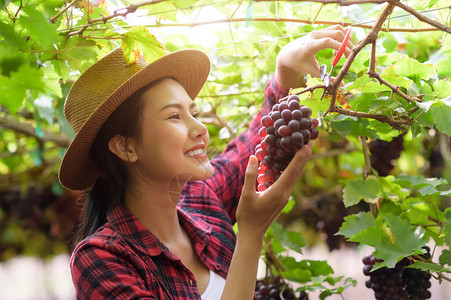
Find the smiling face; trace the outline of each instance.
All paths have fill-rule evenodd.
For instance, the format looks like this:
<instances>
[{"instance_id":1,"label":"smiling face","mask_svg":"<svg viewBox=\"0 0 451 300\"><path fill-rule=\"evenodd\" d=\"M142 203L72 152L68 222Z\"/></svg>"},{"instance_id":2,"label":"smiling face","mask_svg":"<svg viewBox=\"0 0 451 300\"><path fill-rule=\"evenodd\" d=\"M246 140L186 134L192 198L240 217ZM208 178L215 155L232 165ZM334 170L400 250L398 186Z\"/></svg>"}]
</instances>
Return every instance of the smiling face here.
<instances>
[{"instance_id":1,"label":"smiling face","mask_svg":"<svg viewBox=\"0 0 451 300\"><path fill-rule=\"evenodd\" d=\"M212 176L213 170L206 153L206 147L209 140L208 129L197 118L197 112L196 105L186 92L182 85L172 79L164 79L144 92L141 97L143 104L140 141L129 137L127 144L132 147L136 154L136 159L133 163L133 167L144 179L153 182L172 182L175 178L182 181L207 179Z\"/></svg>"}]
</instances>

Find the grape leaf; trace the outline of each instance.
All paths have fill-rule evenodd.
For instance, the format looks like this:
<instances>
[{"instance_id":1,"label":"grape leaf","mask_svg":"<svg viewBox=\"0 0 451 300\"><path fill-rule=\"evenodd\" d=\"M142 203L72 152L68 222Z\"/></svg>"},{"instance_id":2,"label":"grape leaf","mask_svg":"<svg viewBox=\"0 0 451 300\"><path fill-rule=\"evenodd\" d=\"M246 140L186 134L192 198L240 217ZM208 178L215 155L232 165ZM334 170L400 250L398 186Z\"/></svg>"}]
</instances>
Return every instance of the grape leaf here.
<instances>
[{"instance_id":1,"label":"grape leaf","mask_svg":"<svg viewBox=\"0 0 451 300\"><path fill-rule=\"evenodd\" d=\"M173 22L177 22L177 11L172 3L168 1L163 1L165 2L161 2L153 4L149 6L149 15L153 15L159 17L157 18L161 18L173 21Z\"/></svg>"},{"instance_id":2,"label":"grape leaf","mask_svg":"<svg viewBox=\"0 0 451 300\"><path fill-rule=\"evenodd\" d=\"M14 28L12 25L6 23L0 22L0 35L3 36L5 44L12 48L18 49L20 50L24 50L28 47L24 39L20 37L15 33Z\"/></svg>"},{"instance_id":3,"label":"grape leaf","mask_svg":"<svg viewBox=\"0 0 451 300\"><path fill-rule=\"evenodd\" d=\"M371 78L366 74L362 76L357 78L353 83L347 86L345 90L348 91L355 89L358 89L364 86L370 82L371 80Z\"/></svg>"},{"instance_id":4,"label":"grape leaf","mask_svg":"<svg viewBox=\"0 0 451 300\"><path fill-rule=\"evenodd\" d=\"M139 51L141 51L148 64L167 54L166 50L161 43L157 40L155 36L148 31L146 27L142 26L135 26L130 31L123 35L124 36L122 40L123 44L122 45L127 63L133 63L138 57Z\"/></svg>"},{"instance_id":5,"label":"grape leaf","mask_svg":"<svg viewBox=\"0 0 451 300\"><path fill-rule=\"evenodd\" d=\"M340 120L341 119L336 118L332 124L333 129L337 131L338 133L344 137L346 137L352 133L357 136L365 136L375 138L379 138L378 132L372 128L371 128L369 119L360 119L353 117L344 116L344 118Z\"/></svg>"},{"instance_id":6,"label":"grape leaf","mask_svg":"<svg viewBox=\"0 0 451 300\"><path fill-rule=\"evenodd\" d=\"M442 44L442 46L439 52L440 54L444 54L448 59L451 59L451 35L447 34L449 35L446 35Z\"/></svg>"},{"instance_id":7,"label":"grape leaf","mask_svg":"<svg viewBox=\"0 0 451 300\"><path fill-rule=\"evenodd\" d=\"M439 2L439 0L430 0L427 6L429 8L433 7L433 6Z\"/></svg>"},{"instance_id":8,"label":"grape leaf","mask_svg":"<svg viewBox=\"0 0 451 300\"><path fill-rule=\"evenodd\" d=\"M304 283L310 281L312 277L312 271L308 267L305 261L301 261L299 262L295 260L295 258L288 256L279 257L279 261L283 264L285 271L281 273L286 279L295 281L300 283Z\"/></svg>"},{"instance_id":9,"label":"grape leaf","mask_svg":"<svg viewBox=\"0 0 451 300\"><path fill-rule=\"evenodd\" d=\"M171 2L178 8L180 9L185 8L192 6L200 0L172 0Z\"/></svg>"},{"instance_id":10,"label":"grape leaf","mask_svg":"<svg viewBox=\"0 0 451 300\"><path fill-rule=\"evenodd\" d=\"M451 269L445 267L441 265L430 262L421 261L417 260L412 264L408 266L408 268L412 268L421 269L422 271L439 272L451 272Z\"/></svg>"},{"instance_id":11,"label":"grape leaf","mask_svg":"<svg viewBox=\"0 0 451 300\"><path fill-rule=\"evenodd\" d=\"M437 66L437 74L440 76L446 77L450 77L451 75L451 61L448 59L442 59L438 61Z\"/></svg>"},{"instance_id":12,"label":"grape leaf","mask_svg":"<svg viewBox=\"0 0 451 300\"><path fill-rule=\"evenodd\" d=\"M314 276L318 276L322 275L322 276L326 275L333 274L333 269L328 265L327 261L311 260L304 260L308 265L313 275Z\"/></svg>"},{"instance_id":13,"label":"grape leaf","mask_svg":"<svg viewBox=\"0 0 451 300\"><path fill-rule=\"evenodd\" d=\"M445 241L448 246L451 246L451 208L449 207L447 208L446 208L444 213L446 221L443 227L443 234ZM449 265L451 265L450 263Z\"/></svg>"},{"instance_id":14,"label":"grape leaf","mask_svg":"<svg viewBox=\"0 0 451 300\"><path fill-rule=\"evenodd\" d=\"M343 222L339 230L335 235L342 235L348 238L353 236L363 230L369 227L375 226L375 219L370 212L359 212L358 214L350 215L345 217Z\"/></svg>"},{"instance_id":15,"label":"grape leaf","mask_svg":"<svg viewBox=\"0 0 451 300\"><path fill-rule=\"evenodd\" d=\"M396 38L391 34L387 34L386 33L385 38L382 44L386 50L387 54L388 53L395 51L398 45L398 42Z\"/></svg>"},{"instance_id":16,"label":"grape leaf","mask_svg":"<svg viewBox=\"0 0 451 300\"><path fill-rule=\"evenodd\" d=\"M20 23L26 28L32 40L36 41L39 44L46 48L50 48L54 45L58 43L58 37L57 28L55 24L49 22L42 12L36 9L35 4L31 4L22 8L22 9L26 14L22 14L19 19Z\"/></svg>"},{"instance_id":17,"label":"grape leaf","mask_svg":"<svg viewBox=\"0 0 451 300\"><path fill-rule=\"evenodd\" d=\"M446 265L451 266L451 251L447 249L444 249L442 252L442 253L439 258L439 261L441 265Z\"/></svg>"},{"instance_id":18,"label":"grape leaf","mask_svg":"<svg viewBox=\"0 0 451 300\"><path fill-rule=\"evenodd\" d=\"M390 235L382 222L376 222L376 226L370 227L353 236L350 240L351 241L362 243L373 247L376 249L373 253L374 256L383 260L381 266L385 265L390 268L392 268L396 265L397 261L416 252L419 249L426 244L426 239L424 236L424 230L420 228L414 228L406 221L390 214L378 214L386 220L386 223L390 229L391 233Z\"/></svg>"},{"instance_id":19,"label":"grape leaf","mask_svg":"<svg viewBox=\"0 0 451 300\"><path fill-rule=\"evenodd\" d=\"M404 77L394 74L382 74L381 77L382 78L391 83L392 85L401 87L405 88L409 88L412 85L413 81Z\"/></svg>"},{"instance_id":20,"label":"grape leaf","mask_svg":"<svg viewBox=\"0 0 451 300\"><path fill-rule=\"evenodd\" d=\"M97 49L95 47L96 45L94 41L80 38L70 38L67 43L63 44L58 50L57 57L57 63L54 63L55 69L63 78L64 82L67 78L68 74L68 68L66 62L74 69L82 72L89 68L93 64L97 61L98 57Z\"/></svg>"},{"instance_id":21,"label":"grape leaf","mask_svg":"<svg viewBox=\"0 0 451 300\"><path fill-rule=\"evenodd\" d=\"M435 187L447 183L446 179L438 178L428 178L423 176L407 175L398 175L400 176L396 176L394 182L407 187L421 188L427 186L431 186Z\"/></svg>"},{"instance_id":22,"label":"grape leaf","mask_svg":"<svg viewBox=\"0 0 451 300\"><path fill-rule=\"evenodd\" d=\"M302 234L298 232L286 231L281 225L277 223L273 223L271 226L272 232L273 235L278 238L282 245L291 249L297 252L301 253L301 249L305 244L305 239L302 235Z\"/></svg>"},{"instance_id":23,"label":"grape leaf","mask_svg":"<svg viewBox=\"0 0 451 300\"><path fill-rule=\"evenodd\" d=\"M12 1L10 0L0 0L0 9L2 9L6 8L9 3Z\"/></svg>"},{"instance_id":24,"label":"grape leaf","mask_svg":"<svg viewBox=\"0 0 451 300\"><path fill-rule=\"evenodd\" d=\"M354 287L357 285L357 281L354 279L350 278L346 278L345 281L342 286L340 286L336 288L328 289L326 288L319 294L320 300L322 300L326 299L326 297L330 296L333 294L342 294L344 290L350 287Z\"/></svg>"},{"instance_id":25,"label":"grape leaf","mask_svg":"<svg viewBox=\"0 0 451 300\"><path fill-rule=\"evenodd\" d=\"M410 77L418 76L419 78L427 80L432 77L435 73L435 67L431 64L427 64L421 63L414 59L405 57L396 62L393 67L393 71L397 74L401 76Z\"/></svg>"},{"instance_id":26,"label":"grape leaf","mask_svg":"<svg viewBox=\"0 0 451 300\"><path fill-rule=\"evenodd\" d=\"M348 207L359 203L362 199L369 203L376 203L378 199L382 196L382 188L381 184L378 179L374 176L369 176L365 179L351 180L347 181L343 193L343 201L346 207Z\"/></svg>"},{"instance_id":27,"label":"grape leaf","mask_svg":"<svg viewBox=\"0 0 451 300\"><path fill-rule=\"evenodd\" d=\"M451 96L449 96L445 99L439 100L434 103L430 109L432 115L434 119L435 124L438 130L450 136L451 134Z\"/></svg>"},{"instance_id":28,"label":"grape leaf","mask_svg":"<svg viewBox=\"0 0 451 300\"><path fill-rule=\"evenodd\" d=\"M451 82L450 82L446 80L437 80L433 82L433 87L435 94L435 96L440 99L446 98L446 97L450 96L451 90Z\"/></svg>"},{"instance_id":29,"label":"grape leaf","mask_svg":"<svg viewBox=\"0 0 451 300\"><path fill-rule=\"evenodd\" d=\"M2 96L0 99L0 103L8 109L10 114L16 113L23 103L26 95L26 91L43 92L45 85L42 81L40 70L31 67L27 65L23 65L15 72L11 72L9 77L4 76L0 77L0 93Z\"/></svg>"}]
</instances>

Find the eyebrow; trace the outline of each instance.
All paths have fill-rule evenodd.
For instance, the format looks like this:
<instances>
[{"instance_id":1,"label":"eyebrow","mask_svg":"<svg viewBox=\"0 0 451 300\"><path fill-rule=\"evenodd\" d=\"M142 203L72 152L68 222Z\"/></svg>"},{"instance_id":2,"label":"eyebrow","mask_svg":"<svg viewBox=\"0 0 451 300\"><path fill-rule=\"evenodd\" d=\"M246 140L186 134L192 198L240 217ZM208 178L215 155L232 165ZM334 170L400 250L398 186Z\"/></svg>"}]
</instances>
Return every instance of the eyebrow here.
<instances>
[{"instance_id":1,"label":"eyebrow","mask_svg":"<svg viewBox=\"0 0 451 300\"><path fill-rule=\"evenodd\" d=\"M173 107L180 109L183 109L184 107L185 106L179 103L171 103L163 107L160 111L160 112L168 108ZM197 103L193 102L191 103L189 108L192 109L196 108L196 104Z\"/></svg>"}]
</instances>

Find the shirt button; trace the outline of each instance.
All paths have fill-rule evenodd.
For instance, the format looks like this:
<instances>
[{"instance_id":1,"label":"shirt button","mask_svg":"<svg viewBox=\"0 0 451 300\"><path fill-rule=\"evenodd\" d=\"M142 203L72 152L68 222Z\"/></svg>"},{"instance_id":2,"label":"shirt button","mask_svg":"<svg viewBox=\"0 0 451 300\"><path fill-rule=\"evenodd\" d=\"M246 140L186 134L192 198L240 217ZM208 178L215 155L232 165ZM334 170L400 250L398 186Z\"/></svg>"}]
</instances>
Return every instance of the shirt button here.
<instances>
[{"instance_id":1,"label":"shirt button","mask_svg":"<svg viewBox=\"0 0 451 300\"><path fill-rule=\"evenodd\" d=\"M221 270L222 268L222 267L218 262L215 266L216 271L217 270Z\"/></svg>"},{"instance_id":2,"label":"shirt button","mask_svg":"<svg viewBox=\"0 0 451 300\"><path fill-rule=\"evenodd\" d=\"M190 279L189 282L190 285L194 285L192 284L194 283L192 279Z\"/></svg>"}]
</instances>

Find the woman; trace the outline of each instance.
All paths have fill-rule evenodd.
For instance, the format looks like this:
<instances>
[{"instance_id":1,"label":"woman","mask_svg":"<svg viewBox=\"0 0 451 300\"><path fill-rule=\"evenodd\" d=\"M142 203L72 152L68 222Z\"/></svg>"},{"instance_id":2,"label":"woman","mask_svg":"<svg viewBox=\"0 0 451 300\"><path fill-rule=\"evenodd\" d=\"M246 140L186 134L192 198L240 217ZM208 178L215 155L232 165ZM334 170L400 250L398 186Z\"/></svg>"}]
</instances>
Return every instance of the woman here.
<instances>
[{"instance_id":1,"label":"woman","mask_svg":"<svg viewBox=\"0 0 451 300\"><path fill-rule=\"evenodd\" d=\"M208 76L210 63L206 55L196 50L183 50L169 54L148 65L141 57L135 64L126 66L121 48L114 50L86 71L72 87L65 104L65 114L76 134L64 157L60 171L60 181L67 189L90 190L85 203L81 234L83 239L74 250L71 261L72 275L78 299L253 299L258 262L265 232L286 203L311 153L312 143L298 151L280 179L264 192L256 192L257 158L251 154L260 140L258 133L261 116L269 112L276 100L286 95L288 89L302 86L305 73L319 76L319 68L314 54L324 48L338 49L344 37L344 29L338 25L327 29L314 32L285 46L278 55L276 73L266 88L264 106L247 131L233 140L222 154L210 161L205 153L209 138L207 129L197 118L197 111L194 99ZM237 221L239 235L235 236L232 226Z\"/></svg>"}]
</instances>

